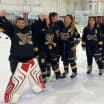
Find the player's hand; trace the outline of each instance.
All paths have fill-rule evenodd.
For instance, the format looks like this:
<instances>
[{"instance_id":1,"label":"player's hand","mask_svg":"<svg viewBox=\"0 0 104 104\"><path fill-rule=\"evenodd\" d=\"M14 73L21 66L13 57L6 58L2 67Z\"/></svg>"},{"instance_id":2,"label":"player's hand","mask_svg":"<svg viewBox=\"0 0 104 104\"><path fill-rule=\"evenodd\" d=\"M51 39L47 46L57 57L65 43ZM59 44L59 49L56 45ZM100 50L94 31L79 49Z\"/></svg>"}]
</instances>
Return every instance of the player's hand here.
<instances>
[{"instance_id":1,"label":"player's hand","mask_svg":"<svg viewBox=\"0 0 104 104\"><path fill-rule=\"evenodd\" d=\"M99 51L102 51L102 48L99 48Z\"/></svg>"},{"instance_id":2,"label":"player's hand","mask_svg":"<svg viewBox=\"0 0 104 104\"><path fill-rule=\"evenodd\" d=\"M84 52L86 49L84 46L83 48L82 48Z\"/></svg>"},{"instance_id":3,"label":"player's hand","mask_svg":"<svg viewBox=\"0 0 104 104\"><path fill-rule=\"evenodd\" d=\"M1 18L3 16L5 16L5 10L2 10L0 13Z\"/></svg>"},{"instance_id":4,"label":"player's hand","mask_svg":"<svg viewBox=\"0 0 104 104\"><path fill-rule=\"evenodd\" d=\"M39 59L39 55L35 57L37 58L38 59Z\"/></svg>"},{"instance_id":5,"label":"player's hand","mask_svg":"<svg viewBox=\"0 0 104 104\"><path fill-rule=\"evenodd\" d=\"M75 46L70 49L73 51L75 51L77 46L78 45L73 45Z\"/></svg>"},{"instance_id":6,"label":"player's hand","mask_svg":"<svg viewBox=\"0 0 104 104\"><path fill-rule=\"evenodd\" d=\"M36 56L37 61L39 62L39 56L40 55Z\"/></svg>"},{"instance_id":7,"label":"player's hand","mask_svg":"<svg viewBox=\"0 0 104 104\"><path fill-rule=\"evenodd\" d=\"M50 44L49 46L49 50L52 50L52 46Z\"/></svg>"},{"instance_id":8,"label":"player's hand","mask_svg":"<svg viewBox=\"0 0 104 104\"><path fill-rule=\"evenodd\" d=\"M72 47L71 50L74 51L76 50L76 47Z\"/></svg>"}]
</instances>

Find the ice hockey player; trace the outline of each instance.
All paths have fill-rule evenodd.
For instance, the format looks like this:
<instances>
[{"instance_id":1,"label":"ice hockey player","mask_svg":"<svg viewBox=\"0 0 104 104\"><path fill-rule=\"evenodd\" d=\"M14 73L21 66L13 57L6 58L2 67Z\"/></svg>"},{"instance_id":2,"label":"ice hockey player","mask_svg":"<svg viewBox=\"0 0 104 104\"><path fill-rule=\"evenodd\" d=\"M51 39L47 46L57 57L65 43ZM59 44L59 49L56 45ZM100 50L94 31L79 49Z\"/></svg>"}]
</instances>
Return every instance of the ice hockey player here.
<instances>
[{"instance_id":1,"label":"ice hockey player","mask_svg":"<svg viewBox=\"0 0 104 104\"><path fill-rule=\"evenodd\" d=\"M104 67L104 16L103 18L102 21L103 19L102 23L100 23L99 27L101 32L102 40L103 42L101 54L102 54L102 59L103 69Z\"/></svg>"},{"instance_id":2,"label":"ice hockey player","mask_svg":"<svg viewBox=\"0 0 104 104\"><path fill-rule=\"evenodd\" d=\"M40 30L38 41L39 39L39 45L38 43L39 47L39 56L40 66L42 73L44 82L46 83L47 79L46 78L46 69L47 59L49 58L52 65L52 68L55 73L56 77L56 79L64 78L66 76L62 76L59 69L57 62L57 57L55 53L56 41L56 35L54 29L50 27L50 21L47 15L45 18L46 23L43 23L45 24L38 27L41 27Z\"/></svg>"},{"instance_id":3,"label":"ice hockey player","mask_svg":"<svg viewBox=\"0 0 104 104\"><path fill-rule=\"evenodd\" d=\"M5 16L5 11L2 11L0 14L0 31L6 33L11 40L11 48L9 60L10 60L10 64L11 68L12 76L10 80L5 93L4 102L6 104L13 104L18 102L21 92L22 89L25 82L27 78L29 78L31 87L32 87L33 91L37 93L43 91L43 89L45 88L44 81L43 83L41 72L38 63L36 59L34 59L35 55L33 50L34 48L35 43L33 43L33 37L32 39L33 34L32 33L31 28L30 26L26 26L25 20L22 18L18 18L16 22L16 25L14 25L7 20Z\"/></svg>"},{"instance_id":4,"label":"ice hockey player","mask_svg":"<svg viewBox=\"0 0 104 104\"><path fill-rule=\"evenodd\" d=\"M82 40L82 44L83 50L86 50L87 60L88 65L88 69L87 74L90 74L92 72L92 68L93 58L94 57L98 66L99 70L99 75L100 75L104 74L101 72L103 72L101 59L101 55L100 51L102 50L102 44L103 44L100 31L96 24L96 19L94 17L90 17L88 23L88 25L84 28L83 33Z\"/></svg>"},{"instance_id":5,"label":"ice hockey player","mask_svg":"<svg viewBox=\"0 0 104 104\"><path fill-rule=\"evenodd\" d=\"M72 75L69 77L74 78L77 76L77 68L74 56L74 52L75 52L77 46L81 40L80 35L77 30L74 23L74 19L72 15L67 15L66 17L65 15L64 25L62 29L61 30L60 41L61 51L62 59L64 66L64 68L65 72L63 74L65 75L69 73L69 63L70 63L72 70Z\"/></svg>"},{"instance_id":6,"label":"ice hockey player","mask_svg":"<svg viewBox=\"0 0 104 104\"><path fill-rule=\"evenodd\" d=\"M45 18L45 17L48 17L43 14L42 14L39 16L39 19L32 24L32 31L33 31L33 34L37 34L35 35L36 40L35 41L38 41L36 43L40 44L40 36L39 35L41 33L41 29L44 28L44 26L46 25L46 21L47 21L47 19L49 19L49 18ZM47 68L46 68L46 77L49 78L51 74L51 63L49 57L47 57L47 62L46 62L46 66ZM39 50L41 50L41 48L40 45L37 46L39 47ZM36 28L38 30L38 32L33 29ZM37 56L38 56L38 61L39 61L39 52ZM39 62L39 64L41 63ZM41 19L40 18L41 18ZM40 52L40 51L39 51Z\"/></svg>"},{"instance_id":7,"label":"ice hockey player","mask_svg":"<svg viewBox=\"0 0 104 104\"><path fill-rule=\"evenodd\" d=\"M58 62L57 62L59 65L60 52L60 42L59 44L60 40L59 42L60 31L63 24L63 22L58 19L58 14L55 12L53 12L49 14L50 21L50 25L54 30L56 34L56 46L55 51L58 58Z\"/></svg>"},{"instance_id":8,"label":"ice hockey player","mask_svg":"<svg viewBox=\"0 0 104 104\"><path fill-rule=\"evenodd\" d=\"M56 47L55 47L55 52L57 57L57 64L59 65L59 59L60 59L60 43L59 42L61 42L59 41L59 36L60 36L60 30L63 24L63 22L61 20L58 19L58 13L54 12L49 13L49 19L50 19L50 27L54 29L56 36ZM50 67L51 64L48 63L47 65L48 71L50 69L49 67ZM48 72L49 72L49 71Z\"/></svg>"}]
</instances>

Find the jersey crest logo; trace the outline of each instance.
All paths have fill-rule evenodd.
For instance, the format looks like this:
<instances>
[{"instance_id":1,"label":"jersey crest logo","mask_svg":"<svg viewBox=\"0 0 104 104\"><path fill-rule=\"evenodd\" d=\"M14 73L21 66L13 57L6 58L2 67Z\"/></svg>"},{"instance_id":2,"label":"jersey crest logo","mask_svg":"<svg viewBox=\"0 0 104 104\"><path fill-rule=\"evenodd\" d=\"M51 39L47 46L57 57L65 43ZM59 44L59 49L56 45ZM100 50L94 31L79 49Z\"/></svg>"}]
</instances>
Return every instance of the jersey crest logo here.
<instances>
[{"instance_id":1,"label":"jersey crest logo","mask_svg":"<svg viewBox=\"0 0 104 104\"><path fill-rule=\"evenodd\" d=\"M42 31L45 31L45 28L43 28Z\"/></svg>"},{"instance_id":2,"label":"jersey crest logo","mask_svg":"<svg viewBox=\"0 0 104 104\"><path fill-rule=\"evenodd\" d=\"M20 40L19 43L19 45L26 45L27 44L32 45L33 44L32 39L32 35L30 34L32 34L31 30L30 32L26 34L20 33L18 33L16 34Z\"/></svg>"},{"instance_id":3,"label":"jersey crest logo","mask_svg":"<svg viewBox=\"0 0 104 104\"><path fill-rule=\"evenodd\" d=\"M63 33L62 31L61 36L61 40L67 40L72 36L68 34L70 33Z\"/></svg>"},{"instance_id":4,"label":"jersey crest logo","mask_svg":"<svg viewBox=\"0 0 104 104\"><path fill-rule=\"evenodd\" d=\"M44 43L48 45L49 44L53 44L54 42L53 43L54 38L54 35L52 34L47 34L45 38L47 42Z\"/></svg>"}]
</instances>

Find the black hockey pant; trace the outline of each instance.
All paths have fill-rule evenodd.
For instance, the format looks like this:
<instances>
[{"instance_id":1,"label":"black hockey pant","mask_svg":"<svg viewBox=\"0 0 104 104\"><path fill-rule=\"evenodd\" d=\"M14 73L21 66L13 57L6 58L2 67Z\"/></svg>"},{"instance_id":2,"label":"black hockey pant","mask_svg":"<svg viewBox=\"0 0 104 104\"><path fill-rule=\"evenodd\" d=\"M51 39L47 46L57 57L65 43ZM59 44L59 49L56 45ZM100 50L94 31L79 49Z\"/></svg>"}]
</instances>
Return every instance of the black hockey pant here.
<instances>
[{"instance_id":1,"label":"black hockey pant","mask_svg":"<svg viewBox=\"0 0 104 104\"><path fill-rule=\"evenodd\" d=\"M102 69L101 54L98 48L98 46L94 45L90 45L86 47L86 51L87 57L88 68L92 68L93 59L94 57L97 64L99 69Z\"/></svg>"}]
</instances>

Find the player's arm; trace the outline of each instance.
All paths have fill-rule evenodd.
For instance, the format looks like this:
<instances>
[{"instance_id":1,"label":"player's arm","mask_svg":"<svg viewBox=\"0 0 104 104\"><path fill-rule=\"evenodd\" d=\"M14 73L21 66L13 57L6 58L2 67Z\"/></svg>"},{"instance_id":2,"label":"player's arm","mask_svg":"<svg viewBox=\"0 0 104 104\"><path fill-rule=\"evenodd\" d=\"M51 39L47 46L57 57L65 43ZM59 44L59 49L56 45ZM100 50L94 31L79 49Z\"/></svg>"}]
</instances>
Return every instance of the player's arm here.
<instances>
[{"instance_id":1,"label":"player's arm","mask_svg":"<svg viewBox=\"0 0 104 104\"><path fill-rule=\"evenodd\" d=\"M100 50L102 50L102 46L103 44L101 32L99 28L97 30L97 34L98 38L97 36L98 40L98 45Z\"/></svg>"},{"instance_id":2,"label":"player's arm","mask_svg":"<svg viewBox=\"0 0 104 104\"><path fill-rule=\"evenodd\" d=\"M11 38L12 32L13 32L12 29L13 31L13 27L12 23L11 23L6 19L5 15L5 11L3 10L0 14L0 32L4 32L6 34Z\"/></svg>"},{"instance_id":3,"label":"player's arm","mask_svg":"<svg viewBox=\"0 0 104 104\"><path fill-rule=\"evenodd\" d=\"M39 19L34 22L31 26L32 31L33 35L34 46L34 50L37 54L39 50L38 51L39 48L38 47L40 43L39 39L40 41L40 37L41 31L44 27L45 26L46 26L45 20L45 16L41 14L39 15Z\"/></svg>"},{"instance_id":4,"label":"player's arm","mask_svg":"<svg viewBox=\"0 0 104 104\"><path fill-rule=\"evenodd\" d=\"M75 44L78 45L80 43L81 39L80 35L76 27L74 32L75 38Z\"/></svg>"},{"instance_id":5,"label":"player's arm","mask_svg":"<svg viewBox=\"0 0 104 104\"><path fill-rule=\"evenodd\" d=\"M83 31L82 40L82 48L85 49L86 47L86 35L87 31L86 26Z\"/></svg>"},{"instance_id":6,"label":"player's arm","mask_svg":"<svg viewBox=\"0 0 104 104\"><path fill-rule=\"evenodd\" d=\"M39 35L39 30L38 25L35 21L31 26L32 34L34 44L34 48L33 51L34 51L37 56L38 54L38 50L39 52L38 47L38 35L39 37L38 33Z\"/></svg>"},{"instance_id":7,"label":"player's arm","mask_svg":"<svg viewBox=\"0 0 104 104\"><path fill-rule=\"evenodd\" d=\"M81 40L80 35L75 27L74 31L74 35L73 33L75 40L74 41L74 45L71 49L72 51L76 50L77 45L79 44Z\"/></svg>"}]
</instances>

